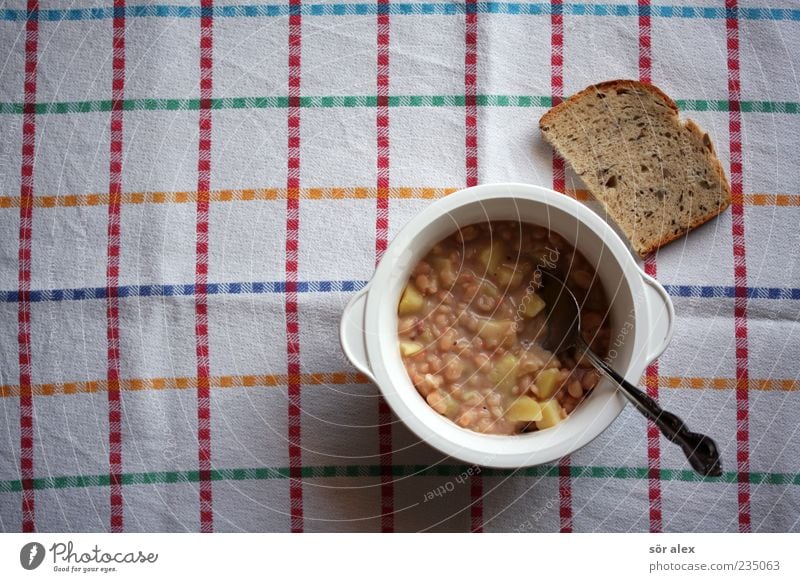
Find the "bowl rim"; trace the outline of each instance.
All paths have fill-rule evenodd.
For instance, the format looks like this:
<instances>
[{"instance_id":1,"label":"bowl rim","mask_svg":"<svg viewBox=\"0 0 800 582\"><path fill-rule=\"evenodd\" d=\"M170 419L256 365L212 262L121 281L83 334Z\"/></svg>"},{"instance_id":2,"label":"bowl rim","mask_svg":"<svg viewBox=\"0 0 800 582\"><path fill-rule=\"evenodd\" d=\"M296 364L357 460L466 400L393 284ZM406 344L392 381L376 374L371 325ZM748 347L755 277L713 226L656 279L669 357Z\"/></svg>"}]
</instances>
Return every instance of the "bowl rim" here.
<instances>
[{"instance_id":1,"label":"bowl rim","mask_svg":"<svg viewBox=\"0 0 800 582\"><path fill-rule=\"evenodd\" d=\"M393 411L418 437L444 453L466 462L501 468L516 468L552 462L585 446L609 427L624 408L626 401L619 391L611 388L593 396L604 400L599 412L576 437L559 435L558 427L525 435L486 435L465 429L436 413L424 402L424 409L414 402L420 401L417 393L405 395L406 390L397 389L383 362L385 351L382 339L389 332L369 328L378 324L385 293L380 291L381 285L387 285L390 273L395 270L417 235L439 218L460 207L496 199L533 200L564 212L596 234L620 269L634 305L634 332L632 354L623 375L632 382L638 382L648 363L646 334L642 330L648 326L649 316L645 296L645 275L636 263L628 247L610 225L596 213L576 200L545 187L519 183L499 183L480 185L460 190L431 204L416 214L393 239L369 282L359 295L366 294L364 309L364 348L374 380ZM519 439L529 439L531 446L521 448ZM515 451L507 450L513 442Z\"/></svg>"}]
</instances>

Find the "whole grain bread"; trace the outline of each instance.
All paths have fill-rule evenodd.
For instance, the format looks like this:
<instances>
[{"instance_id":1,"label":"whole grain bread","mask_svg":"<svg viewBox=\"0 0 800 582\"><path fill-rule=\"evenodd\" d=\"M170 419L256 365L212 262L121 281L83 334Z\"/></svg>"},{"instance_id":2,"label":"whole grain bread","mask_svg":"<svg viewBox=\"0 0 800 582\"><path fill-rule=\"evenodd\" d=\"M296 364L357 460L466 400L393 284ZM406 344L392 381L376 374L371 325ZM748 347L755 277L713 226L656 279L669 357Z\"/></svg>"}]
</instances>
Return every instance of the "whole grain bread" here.
<instances>
[{"instance_id":1,"label":"whole grain bread","mask_svg":"<svg viewBox=\"0 0 800 582\"><path fill-rule=\"evenodd\" d=\"M539 126L545 138L573 168L627 236L635 250L643 257L724 211L730 204L730 188L710 138L692 120L680 121L676 104L658 88L632 80L614 80L591 86L551 109L540 119Z\"/></svg>"}]
</instances>

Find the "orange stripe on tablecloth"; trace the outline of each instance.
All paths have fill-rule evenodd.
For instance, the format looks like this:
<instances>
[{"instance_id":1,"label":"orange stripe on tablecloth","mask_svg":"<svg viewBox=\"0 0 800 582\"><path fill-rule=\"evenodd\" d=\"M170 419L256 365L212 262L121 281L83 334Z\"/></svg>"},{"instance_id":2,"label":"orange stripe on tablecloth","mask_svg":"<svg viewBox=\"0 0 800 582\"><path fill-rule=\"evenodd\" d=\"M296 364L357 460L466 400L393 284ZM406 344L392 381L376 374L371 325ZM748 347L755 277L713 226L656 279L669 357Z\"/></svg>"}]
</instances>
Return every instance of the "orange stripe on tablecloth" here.
<instances>
[{"instance_id":1,"label":"orange stripe on tablecloth","mask_svg":"<svg viewBox=\"0 0 800 582\"><path fill-rule=\"evenodd\" d=\"M287 385L290 379L304 385L321 385L366 384L370 382L363 374L352 372L328 372L324 373L304 373L292 378L285 374L279 375L272 374L225 376L214 376L210 378L210 386L215 388L271 387ZM690 389L731 390L737 388L737 380L732 378L658 376L658 382L660 386L670 389ZM197 379L193 377L177 377L173 378L141 378L120 380L120 389L125 391L168 390L195 389L197 385ZM33 395L38 396L85 393L106 392L107 382L103 380L90 381L37 384L33 385ZM800 390L800 379L778 378L751 378L744 387L749 390L791 392ZM0 385L0 397L19 397L19 385Z\"/></svg>"},{"instance_id":2,"label":"orange stripe on tablecloth","mask_svg":"<svg viewBox=\"0 0 800 582\"><path fill-rule=\"evenodd\" d=\"M768 391L779 391L788 392L800 390L800 380L796 379L776 378L752 378L743 383L734 378L709 378L687 377L661 377L659 381L663 387L678 389L705 389L728 390L736 389L738 383L742 383L742 387L749 390Z\"/></svg>"},{"instance_id":3,"label":"orange stripe on tablecloth","mask_svg":"<svg viewBox=\"0 0 800 582\"><path fill-rule=\"evenodd\" d=\"M119 381L120 389L124 391L169 390L196 389L197 385L197 377L177 377L173 378L148 378L124 379ZM269 387L282 386L289 383L289 375L262 375L210 376L210 387L215 388L235 388L264 386ZM106 392L108 382L103 380L90 381L39 384L33 385L33 396L47 396L69 394ZM306 373L290 379L305 385L323 385L364 384L369 382L363 374L351 372L332 372L330 373ZM0 385L0 397L19 397L19 385Z\"/></svg>"},{"instance_id":4,"label":"orange stripe on tablecloth","mask_svg":"<svg viewBox=\"0 0 800 582\"><path fill-rule=\"evenodd\" d=\"M288 375L263 374L259 375L214 376L209 379L212 388L270 387L287 385L290 380ZM737 380L733 378L658 376L659 385L669 389L692 389L731 390L737 388ZM120 380L120 389L125 391L168 390L195 389L197 385L197 379L193 377L177 377L173 378L141 378ZM107 388L107 382L103 380L92 381L37 384L33 385L34 396L105 392ZM363 374L352 372L328 372L326 373L305 373L291 379L305 385L321 385L366 384L370 382ZM745 387L750 390L791 392L800 390L800 380L783 378L751 378ZM19 397L19 385L0 385L0 397Z\"/></svg>"},{"instance_id":5,"label":"orange stripe on tablecloth","mask_svg":"<svg viewBox=\"0 0 800 582\"><path fill-rule=\"evenodd\" d=\"M742 204L754 206L800 206L800 195L788 194L744 194Z\"/></svg>"},{"instance_id":6,"label":"orange stripe on tablecloth","mask_svg":"<svg viewBox=\"0 0 800 582\"><path fill-rule=\"evenodd\" d=\"M247 189L218 190L209 192L211 202L253 201L287 200L288 196L287 188L253 188ZM358 199L375 199L378 195L377 187L330 187L326 188L301 188L299 193L300 199L317 200ZM142 204L187 203L196 203L198 198L197 191L183 191L167 192L155 191L153 192L129 192L121 194L120 203L130 205ZM85 194L79 195L71 194L54 196L38 196L34 198L34 208L42 208L96 206L107 205L109 201L109 194ZM389 198L434 199L443 197L457 190L456 188L409 187L395 187L389 189ZM1 196L0 201L0 208L19 208L21 199L17 196Z\"/></svg>"},{"instance_id":7,"label":"orange stripe on tablecloth","mask_svg":"<svg viewBox=\"0 0 800 582\"><path fill-rule=\"evenodd\" d=\"M209 193L211 202L257 201L285 200L288 196L286 188L254 188L248 189L217 190ZM328 188L304 188L300 190L300 198L310 200L364 199L375 199L378 195L377 187L330 187ZM34 208L56 208L92 206L104 206L109 204L109 194L75 194L52 196L38 196L33 199ZM120 201L123 205L176 203L197 203L197 191L156 192L130 192L121 194ZM750 206L759 206L800 207L800 194L779 194L751 193L736 197L734 201ZM438 199L455 192L458 188L412 187L391 187L388 196L394 199ZM19 208L21 199L17 196L0 196L0 208ZM592 196L587 189L567 190L568 195L581 201L593 200Z\"/></svg>"}]
</instances>

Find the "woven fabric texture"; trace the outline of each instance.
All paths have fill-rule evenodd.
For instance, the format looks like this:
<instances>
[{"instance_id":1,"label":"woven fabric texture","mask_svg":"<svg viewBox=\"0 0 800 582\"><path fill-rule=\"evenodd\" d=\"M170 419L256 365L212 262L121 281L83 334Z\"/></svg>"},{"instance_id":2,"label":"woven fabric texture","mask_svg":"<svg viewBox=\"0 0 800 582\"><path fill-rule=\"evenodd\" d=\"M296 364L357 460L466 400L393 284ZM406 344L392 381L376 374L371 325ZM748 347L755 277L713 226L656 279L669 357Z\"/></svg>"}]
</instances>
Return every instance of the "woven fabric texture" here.
<instances>
[{"instance_id":1,"label":"woven fabric texture","mask_svg":"<svg viewBox=\"0 0 800 582\"><path fill-rule=\"evenodd\" d=\"M0 7L0 531L800 531L800 325L800 168L796 160L800 145L800 8L792 1L683 0L623 2L483 2L307 1L163 2L7 0ZM510 471L465 466L418 441L392 414L374 386L352 368L338 348L338 320L350 296L363 287L394 234L421 208L463 186L500 181L528 182L555 188L593 205L578 179L539 137L536 121L549 107L591 83L613 78L640 79L658 85L710 134L732 184L733 206L716 220L661 250L645 267L663 283L674 300L678 319L672 344L641 381L650 393L720 444L725 471L721 478L703 480L691 472L681 453L629 408L597 440L557 464Z\"/></svg>"}]
</instances>

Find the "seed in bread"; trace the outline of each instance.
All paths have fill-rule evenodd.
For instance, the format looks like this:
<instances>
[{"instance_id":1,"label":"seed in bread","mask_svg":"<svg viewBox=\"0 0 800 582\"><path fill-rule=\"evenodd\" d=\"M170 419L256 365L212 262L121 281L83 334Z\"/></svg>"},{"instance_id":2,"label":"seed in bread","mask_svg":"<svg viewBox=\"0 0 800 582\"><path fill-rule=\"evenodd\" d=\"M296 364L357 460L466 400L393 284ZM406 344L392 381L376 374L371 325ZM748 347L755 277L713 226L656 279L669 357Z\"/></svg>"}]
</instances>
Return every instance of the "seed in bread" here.
<instances>
[{"instance_id":1,"label":"seed in bread","mask_svg":"<svg viewBox=\"0 0 800 582\"><path fill-rule=\"evenodd\" d=\"M627 236L635 250L643 257L724 211L730 204L730 188L710 138L692 120L680 121L676 104L657 87L630 80L615 80L591 86L550 110L540 119L539 126L545 138L573 168Z\"/></svg>"}]
</instances>

